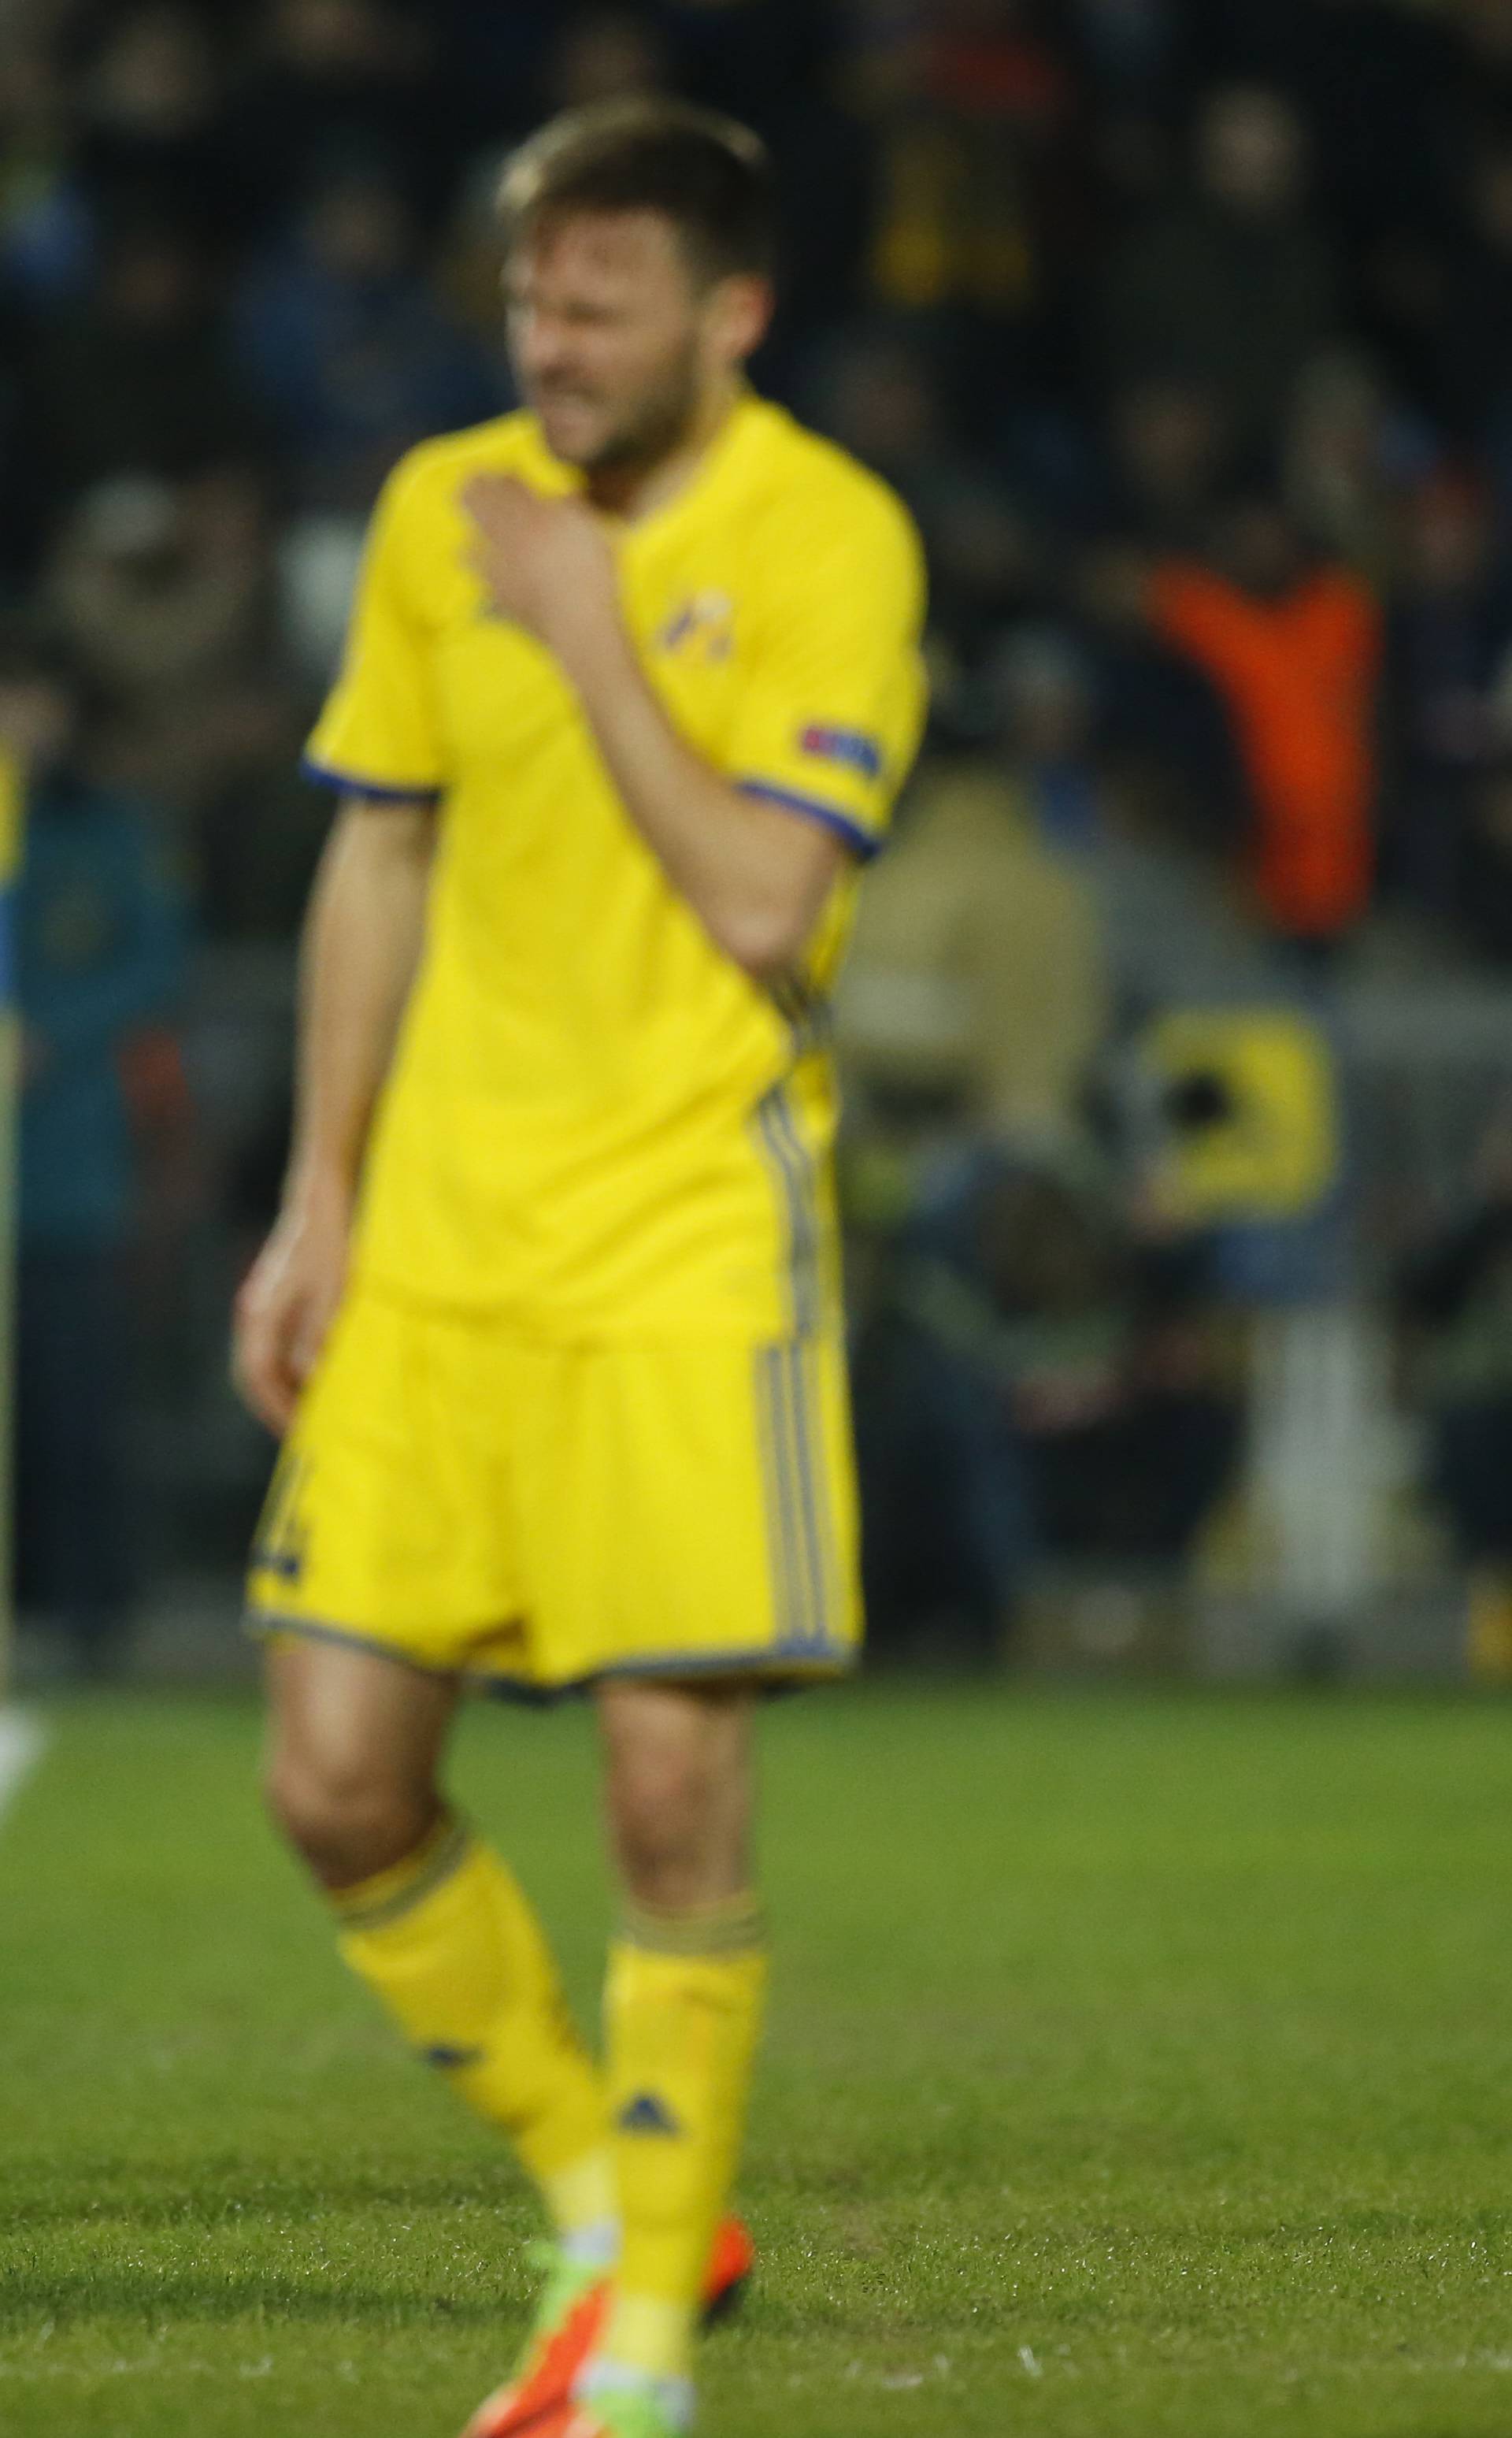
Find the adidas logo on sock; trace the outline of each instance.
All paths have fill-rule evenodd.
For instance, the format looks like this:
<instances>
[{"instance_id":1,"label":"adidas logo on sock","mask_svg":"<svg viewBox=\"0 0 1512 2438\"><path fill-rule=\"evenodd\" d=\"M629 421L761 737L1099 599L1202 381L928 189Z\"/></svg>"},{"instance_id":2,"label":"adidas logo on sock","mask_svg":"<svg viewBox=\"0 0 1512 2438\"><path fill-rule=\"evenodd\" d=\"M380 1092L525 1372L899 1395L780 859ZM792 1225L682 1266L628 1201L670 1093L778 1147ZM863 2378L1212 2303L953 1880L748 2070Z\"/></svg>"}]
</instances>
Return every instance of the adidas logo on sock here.
<instances>
[{"instance_id":1,"label":"adidas logo on sock","mask_svg":"<svg viewBox=\"0 0 1512 2438\"><path fill-rule=\"evenodd\" d=\"M643 2093L629 2102L622 2111L617 2121L620 2131L631 2134L678 2136L682 2129L661 2100L653 2094Z\"/></svg>"}]
</instances>

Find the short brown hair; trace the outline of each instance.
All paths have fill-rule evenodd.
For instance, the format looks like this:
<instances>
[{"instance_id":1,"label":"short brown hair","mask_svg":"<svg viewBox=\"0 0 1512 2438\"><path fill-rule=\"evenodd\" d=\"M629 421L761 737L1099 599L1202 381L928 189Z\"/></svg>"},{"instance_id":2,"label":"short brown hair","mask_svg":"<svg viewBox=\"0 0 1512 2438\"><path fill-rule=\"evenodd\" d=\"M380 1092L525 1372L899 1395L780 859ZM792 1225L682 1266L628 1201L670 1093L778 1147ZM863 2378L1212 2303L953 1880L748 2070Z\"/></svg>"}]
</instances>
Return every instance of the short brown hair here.
<instances>
[{"instance_id":1,"label":"short brown hair","mask_svg":"<svg viewBox=\"0 0 1512 2438\"><path fill-rule=\"evenodd\" d=\"M558 115L521 146L506 168L499 197L508 242L530 227L577 212L656 211L673 221L696 274L710 280L743 274L771 275L776 252L773 181L767 149L754 132L731 118L671 98L646 97L593 104Z\"/></svg>"}]
</instances>

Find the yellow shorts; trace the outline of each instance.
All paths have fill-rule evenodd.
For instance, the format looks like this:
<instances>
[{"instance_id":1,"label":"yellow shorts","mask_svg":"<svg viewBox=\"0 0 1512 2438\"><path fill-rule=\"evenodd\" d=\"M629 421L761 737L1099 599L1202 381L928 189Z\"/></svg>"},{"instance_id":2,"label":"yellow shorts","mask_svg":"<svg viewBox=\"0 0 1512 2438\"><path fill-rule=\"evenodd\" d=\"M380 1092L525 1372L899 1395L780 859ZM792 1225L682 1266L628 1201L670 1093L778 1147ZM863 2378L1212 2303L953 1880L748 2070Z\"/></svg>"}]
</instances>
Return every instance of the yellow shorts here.
<instances>
[{"instance_id":1,"label":"yellow shorts","mask_svg":"<svg viewBox=\"0 0 1512 2438\"><path fill-rule=\"evenodd\" d=\"M843 1345L829 1336L759 1347L713 1341L565 1347L525 1340L500 1322L417 1308L361 1283L348 1296L281 1455L254 1551L248 1597L255 1629L349 1639L431 1670L471 1674L515 1689L563 1689L615 1673L800 1680L840 1673L853 1663L861 1634L855 1496Z\"/></svg>"}]
</instances>

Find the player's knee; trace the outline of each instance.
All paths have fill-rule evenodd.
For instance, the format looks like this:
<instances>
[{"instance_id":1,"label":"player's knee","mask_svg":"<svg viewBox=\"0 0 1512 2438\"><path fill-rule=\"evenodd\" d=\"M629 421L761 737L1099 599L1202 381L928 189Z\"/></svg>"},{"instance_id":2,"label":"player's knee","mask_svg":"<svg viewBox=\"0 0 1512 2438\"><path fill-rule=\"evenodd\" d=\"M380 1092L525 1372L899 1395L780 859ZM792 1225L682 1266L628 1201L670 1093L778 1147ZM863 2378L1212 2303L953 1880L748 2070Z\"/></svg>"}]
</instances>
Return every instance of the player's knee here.
<instances>
[{"instance_id":1,"label":"player's knee","mask_svg":"<svg viewBox=\"0 0 1512 2438\"><path fill-rule=\"evenodd\" d=\"M629 1894L642 1903L671 1909L698 1900L707 1882L720 1833L720 1813L710 1774L695 1757L681 1755L629 1764L617 1770L609 1799L617 1857Z\"/></svg>"},{"instance_id":2,"label":"player's knee","mask_svg":"<svg viewBox=\"0 0 1512 2438\"><path fill-rule=\"evenodd\" d=\"M396 1785L360 1767L323 1766L303 1758L275 1754L265 1780L265 1796L270 1812L283 1834L323 1883L346 1886L393 1866L417 1848L434 1821L434 1798Z\"/></svg>"}]
</instances>

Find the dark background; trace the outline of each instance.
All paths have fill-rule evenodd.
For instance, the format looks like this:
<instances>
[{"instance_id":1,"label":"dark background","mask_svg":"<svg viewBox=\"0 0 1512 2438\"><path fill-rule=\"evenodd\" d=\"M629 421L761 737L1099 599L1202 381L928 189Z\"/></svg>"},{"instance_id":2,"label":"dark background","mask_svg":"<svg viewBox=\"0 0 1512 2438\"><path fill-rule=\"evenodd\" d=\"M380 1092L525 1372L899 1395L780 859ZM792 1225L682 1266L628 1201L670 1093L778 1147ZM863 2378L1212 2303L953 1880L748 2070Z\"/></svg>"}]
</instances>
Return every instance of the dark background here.
<instances>
[{"instance_id":1,"label":"dark background","mask_svg":"<svg viewBox=\"0 0 1512 2438\"><path fill-rule=\"evenodd\" d=\"M274 1203L286 1131L292 943L329 808L294 775L299 743L333 668L366 509L407 445L507 406L491 197L508 145L558 106L621 92L670 88L740 115L771 141L782 173L784 301L758 381L888 475L919 517L931 558L934 730L865 914L839 1029L851 1088L845 1167L874 1613L884 1649L981 1658L1010 1637L1081 1664L1189 1654L1210 1666L1512 1667L1512 0L694 0L637 8L265 0L263 5L23 5L0 31L0 604L46 630L84 717L65 784L39 792L23 908L22 1583L29 1666L156 1664L224 1643L268 1449L224 1385L225 1309Z\"/></svg>"}]
</instances>

